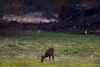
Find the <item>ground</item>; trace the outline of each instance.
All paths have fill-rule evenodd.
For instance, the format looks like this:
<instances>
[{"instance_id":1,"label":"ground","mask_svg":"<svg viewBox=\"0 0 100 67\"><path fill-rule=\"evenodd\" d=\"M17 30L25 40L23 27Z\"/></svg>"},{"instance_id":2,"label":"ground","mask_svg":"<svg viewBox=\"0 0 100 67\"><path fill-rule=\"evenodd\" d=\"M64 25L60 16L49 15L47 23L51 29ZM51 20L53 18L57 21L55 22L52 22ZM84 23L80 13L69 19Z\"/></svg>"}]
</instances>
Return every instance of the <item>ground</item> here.
<instances>
[{"instance_id":1,"label":"ground","mask_svg":"<svg viewBox=\"0 0 100 67\"><path fill-rule=\"evenodd\" d=\"M100 67L100 36L98 35L90 34L86 35L78 33L68 33L50 32L40 32L39 34L36 32L23 32L23 33L15 37L8 37L0 36L0 67ZM53 47L55 50L55 62L51 61L50 62L47 58L43 63L40 62L40 58L41 56L48 47Z\"/></svg>"}]
</instances>

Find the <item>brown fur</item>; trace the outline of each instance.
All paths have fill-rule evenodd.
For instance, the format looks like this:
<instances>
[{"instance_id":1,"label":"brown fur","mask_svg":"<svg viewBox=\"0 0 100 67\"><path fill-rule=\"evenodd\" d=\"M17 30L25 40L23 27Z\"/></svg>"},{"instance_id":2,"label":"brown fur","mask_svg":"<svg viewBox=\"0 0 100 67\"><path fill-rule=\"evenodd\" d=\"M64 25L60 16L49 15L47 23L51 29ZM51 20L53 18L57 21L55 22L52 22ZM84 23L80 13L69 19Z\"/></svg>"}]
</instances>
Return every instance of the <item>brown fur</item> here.
<instances>
[{"instance_id":1,"label":"brown fur","mask_svg":"<svg viewBox=\"0 0 100 67\"><path fill-rule=\"evenodd\" d=\"M44 55L41 56L41 62L43 62L45 58L49 57L49 61L51 58L51 56L54 62L54 48L50 48L46 50Z\"/></svg>"}]
</instances>

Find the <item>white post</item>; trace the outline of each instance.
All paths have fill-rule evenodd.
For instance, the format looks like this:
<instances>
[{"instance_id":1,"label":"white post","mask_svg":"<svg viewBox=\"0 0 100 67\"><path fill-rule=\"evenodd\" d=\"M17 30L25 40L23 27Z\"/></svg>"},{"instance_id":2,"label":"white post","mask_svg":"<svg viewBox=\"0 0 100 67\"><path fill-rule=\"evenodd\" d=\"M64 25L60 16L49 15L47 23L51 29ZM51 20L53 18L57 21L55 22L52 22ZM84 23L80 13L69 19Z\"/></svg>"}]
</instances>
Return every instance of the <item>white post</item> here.
<instances>
[{"instance_id":1,"label":"white post","mask_svg":"<svg viewBox=\"0 0 100 67\"><path fill-rule=\"evenodd\" d=\"M86 36L88 32L87 31L86 29L85 32Z\"/></svg>"},{"instance_id":2,"label":"white post","mask_svg":"<svg viewBox=\"0 0 100 67\"><path fill-rule=\"evenodd\" d=\"M38 32L38 38L40 33L40 32L39 28L37 32Z\"/></svg>"}]
</instances>

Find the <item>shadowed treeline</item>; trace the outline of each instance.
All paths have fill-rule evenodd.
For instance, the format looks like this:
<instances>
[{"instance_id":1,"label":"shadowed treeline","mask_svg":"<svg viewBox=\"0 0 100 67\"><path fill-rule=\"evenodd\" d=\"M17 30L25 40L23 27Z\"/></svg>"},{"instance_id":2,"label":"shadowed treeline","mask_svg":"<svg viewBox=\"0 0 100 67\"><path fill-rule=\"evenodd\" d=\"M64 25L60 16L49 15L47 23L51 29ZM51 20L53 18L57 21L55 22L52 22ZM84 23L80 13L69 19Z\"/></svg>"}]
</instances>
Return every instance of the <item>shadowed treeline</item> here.
<instances>
[{"instance_id":1,"label":"shadowed treeline","mask_svg":"<svg viewBox=\"0 0 100 67\"><path fill-rule=\"evenodd\" d=\"M8 35L6 36L16 36L17 33L20 34L20 32L26 31L30 31L37 32L38 30L43 31L59 32L78 32L83 33L85 32L81 29L85 27L82 27L82 25L77 25L76 29L75 27L74 29L72 25L69 25L57 22L42 23L41 22L39 23L19 23L15 21L13 21L11 22L2 23L0 26L0 35L4 36ZM96 30L100 29L99 26L100 25L96 25L95 29L92 24L91 26L90 24L90 26L87 27L86 25L87 30L88 28L88 33L100 33L97 31Z\"/></svg>"},{"instance_id":2,"label":"shadowed treeline","mask_svg":"<svg viewBox=\"0 0 100 67\"><path fill-rule=\"evenodd\" d=\"M39 0L0 0L0 8L2 6L4 9L4 11L2 12L16 14L27 13L35 11L45 11L51 13L49 12L54 13L58 13L60 9L60 8L62 5L66 5L66 6L74 4L78 2L78 1L82 3L80 4L84 4L82 5L86 7L91 7L97 5L99 2L100 4L100 1L98 0L41 0L43 1Z\"/></svg>"},{"instance_id":3,"label":"shadowed treeline","mask_svg":"<svg viewBox=\"0 0 100 67\"><path fill-rule=\"evenodd\" d=\"M47 0L49 1L45 0L41 1L42 0L23 0L19 1L19 0L16 2L16 0L5 1L1 0L0 4L1 3L3 3L0 7L1 7L0 12L1 10L0 15L0 34L3 34L1 35L7 34L13 32L15 33L16 29L18 31L27 31L25 30L32 31L38 31L38 30L42 31L46 31L63 32L73 32L90 33L100 33L100 5L99 0L91 0L91 1L89 0L89 3L85 0L79 1L81 0L72 0L68 1L70 0L63 1L65 0L60 1L62 0L57 1L59 0ZM19 23L16 21L12 21L8 22L8 21L1 20L4 15L5 13L5 15L11 11L12 12L15 11L15 12L20 14L20 12L24 13L28 11L31 12L35 10L38 11L38 10L41 11L46 11L48 16L48 18L50 18L49 13L51 16L51 14L56 12L56 9L57 11L58 16L57 18L58 22L51 22L47 23L43 22L42 24L42 22L35 24L37 23ZM90 5L88 7L87 4L92 4L91 5L91 8ZM11 5L7 5L10 1ZM19 5L19 7L17 3L21 4ZM10 7L14 9L11 10ZM59 7L60 11L58 10L57 10ZM25 12L22 11L25 10ZM3 11L4 8L4 13ZM17 4L14 4L15 3ZM53 6L55 7L52 7Z\"/></svg>"}]
</instances>

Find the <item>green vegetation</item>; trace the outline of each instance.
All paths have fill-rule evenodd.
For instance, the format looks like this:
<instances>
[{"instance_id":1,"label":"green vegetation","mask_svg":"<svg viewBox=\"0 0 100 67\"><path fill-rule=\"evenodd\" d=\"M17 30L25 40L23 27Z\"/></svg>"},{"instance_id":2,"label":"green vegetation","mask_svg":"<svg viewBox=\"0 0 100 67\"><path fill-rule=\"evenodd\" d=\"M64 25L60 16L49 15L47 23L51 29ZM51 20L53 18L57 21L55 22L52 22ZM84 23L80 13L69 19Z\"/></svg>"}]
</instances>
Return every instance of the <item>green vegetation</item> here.
<instances>
[{"instance_id":1,"label":"green vegetation","mask_svg":"<svg viewBox=\"0 0 100 67\"><path fill-rule=\"evenodd\" d=\"M36 32L25 32L15 37L5 37L1 36L0 39L0 67L100 67L100 36L94 35L86 35L69 33L64 33L44 32L40 32L39 34ZM49 61L48 59L43 63L40 62L40 57L47 48L49 48L50 47L54 47L55 51L55 60L54 64L53 61Z\"/></svg>"}]
</instances>

